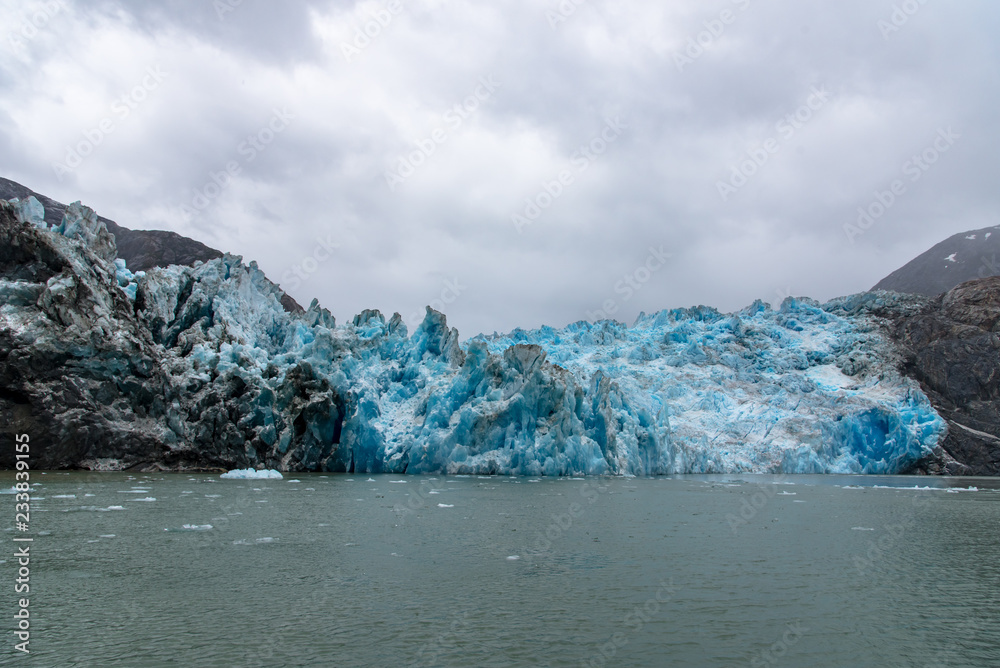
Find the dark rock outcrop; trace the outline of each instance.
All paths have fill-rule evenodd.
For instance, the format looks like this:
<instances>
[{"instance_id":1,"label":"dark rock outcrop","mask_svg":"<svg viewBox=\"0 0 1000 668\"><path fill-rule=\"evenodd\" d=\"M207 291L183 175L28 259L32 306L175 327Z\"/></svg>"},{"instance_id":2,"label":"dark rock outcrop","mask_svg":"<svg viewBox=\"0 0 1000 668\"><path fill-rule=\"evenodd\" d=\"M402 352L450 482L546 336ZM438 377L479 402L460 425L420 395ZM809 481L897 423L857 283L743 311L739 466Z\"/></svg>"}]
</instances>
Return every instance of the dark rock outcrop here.
<instances>
[{"instance_id":1,"label":"dark rock outcrop","mask_svg":"<svg viewBox=\"0 0 1000 668\"><path fill-rule=\"evenodd\" d=\"M87 208L70 236L48 232L17 219L14 207L0 200L0 439L9 444L18 432L32 435L32 468L220 470L257 465L280 466L283 459L305 459L313 438L307 430L298 431L291 425L307 411L336 414L339 398L333 393L314 392L303 372L273 379L290 395L311 397L299 413L271 411L268 403L275 393L262 379L241 373L239 366L223 371L204 367L194 378L189 371L200 364L195 345L205 340L207 327L222 329L214 346L239 343L239 333L226 331L214 300L198 283L215 285L236 272L273 300L276 310L281 293L253 264L249 269L229 255L194 268L151 269L134 303L122 287L113 262L116 244L103 223ZM164 283L182 286L167 307L152 300L148 290ZM13 448L0 448L0 468L14 468ZM279 451L278 435L287 432Z\"/></svg>"},{"instance_id":2,"label":"dark rock outcrop","mask_svg":"<svg viewBox=\"0 0 1000 668\"><path fill-rule=\"evenodd\" d=\"M169 231L147 230L133 230L119 225L110 219L99 217L115 239L119 257L125 260L130 270L134 272L175 264L191 266L198 261L206 261L224 256L222 252L197 241ZM50 225L58 225L62 219L67 206L8 179L0 178L0 199L26 198L33 195L45 207L45 220Z\"/></svg>"},{"instance_id":3,"label":"dark rock outcrop","mask_svg":"<svg viewBox=\"0 0 1000 668\"><path fill-rule=\"evenodd\" d=\"M86 245L64 237L43 234L29 224L18 222L7 202L0 202L0 296L5 307L23 307L4 310L4 326L0 328L0 428L4 442L12 442L13 433L29 433L32 438L32 467L45 468L93 459L97 469L103 460L109 469L117 467L109 462L157 458L168 448L170 440L159 419L166 411L165 398L169 396L159 354L144 327L137 320L125 292L118 289L113 267ZM0 448L0 466L13 468L13 449Z\"/></svg>"},{"instance_id":4,"label":"dark rock outcrop","mask_svg":"<svg viewBox=\"0 0 1000 668\"><path fill-rule=\"evenodd\" d=\"M948 422L949 432L936 455L922 462L917 469L925 472L973 475L1000 475L1000 276L966 282L937 297L924 300L916 313L887 312L891 335L898 345L902 356L902 371L919 382L938 412Z\"/></svg>"},{"instance_id":5,"label":"dark rock outcrop","mask_svg":"<svg viewBox=\"0 0 1000 668\"><path fill-rule=\"evenodd\" d=\"M126 261L128 268L134 272L172 265L192 266L196 263L223 257L223 253L202 243L171 231L153 230L135 230L124 227L107 218L98 216L115 239L118 256ZM33 195L45 208L45 221L51 226L58 225L63 219L67 206L11 180L0 177L0 199L24 199ZM284 294L280 302L289 313L300 313L305 311L291 296Z\"/></svg>"}]
</instances>

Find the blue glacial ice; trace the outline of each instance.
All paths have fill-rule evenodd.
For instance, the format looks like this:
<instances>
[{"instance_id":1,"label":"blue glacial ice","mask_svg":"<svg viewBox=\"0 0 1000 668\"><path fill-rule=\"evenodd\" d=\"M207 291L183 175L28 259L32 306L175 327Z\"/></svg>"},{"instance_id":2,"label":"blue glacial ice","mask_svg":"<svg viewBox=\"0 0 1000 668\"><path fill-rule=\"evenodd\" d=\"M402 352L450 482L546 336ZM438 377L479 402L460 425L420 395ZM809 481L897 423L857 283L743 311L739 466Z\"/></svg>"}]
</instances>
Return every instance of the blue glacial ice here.
<instances>
[{"instance_id":1,"label":"blue glacial ice","mask_svg":"<svg viewBox=\"0 0 1000 668\"><path fill-rule=\"evenodd\" d=\"M552 475L609 474L642 475L690 472L893 473L913 463L943 438L946 427L917 385L896 372L890 345L870 315L850 315L843 300L824 305L803 299L787 299L777 311L760 302L736 314L723 314L709 308L678 309L641 317L631 328L612 320L461 340L442 314L430 309L411 336L398 314L387 320L379 311L366 311L341 326L314 302L303 316L288 315L278 304L279 294L253 262L248 268L237 257L228 256L199 266L154 270L138 281L142 314L161 343L178 352L174 370L198 384L228 373L240 376L248 386L262 387L249 418L260 440L276 449L283 469L365 472ZM178 295L190 295L178 310Z\"/></svg>"},{"instance_id":2,"label":"blue glacial ice","mask_svg":"<svg viewBox=\"0 0 1000 668\"><path fill-rule=\"evenodd\" d=\"M171 266L133 275L121 260L96 254L134 305L135 314L162 353L164 370L184 392L168 402L169 436L179 444L209 442L238 453L235 465L298 471L550 475L778 472L793 473L895 473L907 468L942 440L947 428L917 384L899 374L893 349L868 306L900 299L891 293L868 293L822 303L789 297L776 310L761 301L730 315L702 306L641 315L631 327L613 320L461 339L442 314L429 308L423 321L411 334L397 313L387 320L379 311L367 310L341 325L314 300L305 313L287 313L280 304L281 292L255 264L230 255L191 267ZM106 231L90 210L73 204L59 228L39 233L68 236L91 248L104 246ZM183 400L196 402L198 412L181 407ZM223 407L208 394L213 391L223 397ZM26 216L33 220L39 212L26 208Z\"/></svg>"}]
</instances>

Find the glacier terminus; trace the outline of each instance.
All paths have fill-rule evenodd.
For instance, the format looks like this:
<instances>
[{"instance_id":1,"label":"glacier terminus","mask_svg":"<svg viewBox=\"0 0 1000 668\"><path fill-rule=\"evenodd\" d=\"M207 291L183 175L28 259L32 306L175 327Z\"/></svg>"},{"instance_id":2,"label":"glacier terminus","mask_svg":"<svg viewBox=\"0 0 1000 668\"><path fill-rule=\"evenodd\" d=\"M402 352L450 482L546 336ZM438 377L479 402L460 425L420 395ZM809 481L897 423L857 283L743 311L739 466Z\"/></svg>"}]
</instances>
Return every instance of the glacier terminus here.
<instances>
[{"instance_id":1,"label":"glacier terminus","mask_svg":"<svg viewBox=\"0 0 1000 668\"><path fill-rule=\"evenodd\" d=\"M282 291L255 265L232 255L189 266L171 265L133 274L117 256L114 238L92 210L77 203L68 208L61 225L46 225L41 204L30 198L0 205L0 230L5 269L0 285L0 330L7 361L4 381L11 420L31 423L33 442L49 444L39 455L52 467L164 470L261 469L316 471L574 476L603 474L641 476L686 473L897 473L909 470L940 443L949 428L917 383L899 372L897 355L876 313L911 308L913 297L887 292L870 292L821 303L789 297L776 309L760 301L732 314L701 306L641 315L631 327L611 319L461 339L442 314L428 307L423 322L410 333L400 316L368 310L341 324L315 301L302 313L281 306Z\"/></svg>"}]
</instances>

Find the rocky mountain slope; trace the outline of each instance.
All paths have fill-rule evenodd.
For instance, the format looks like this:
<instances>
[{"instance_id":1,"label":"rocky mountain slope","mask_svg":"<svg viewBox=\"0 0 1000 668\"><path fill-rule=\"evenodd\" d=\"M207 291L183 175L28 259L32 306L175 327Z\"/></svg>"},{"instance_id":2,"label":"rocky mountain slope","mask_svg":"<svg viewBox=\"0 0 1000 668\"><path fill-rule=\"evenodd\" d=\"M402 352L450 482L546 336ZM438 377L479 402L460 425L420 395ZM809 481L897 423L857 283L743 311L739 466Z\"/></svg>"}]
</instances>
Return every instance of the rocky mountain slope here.
<instances>
[{"instance_id":1,"label":"rocky mountain slope","mask_svg":"<svg viewBox=\"0 0 1000 668\"><path fill-rule=\"evenodd\" d=\"M642 316L632 328L610 321L461 341L434 310L411 335L400 317L367 310L341 326L315 302L304 313L290 313L280 305L281 292L257 267L229 254L190 266L155 267L136 275L121 260L107 225L85 206L69 205L57 227L29 200L0 206L0 438L11 441L14 431L31 433L36 468L159 469L277 468L287 470L546 474L655 474L693 472L990 472L995 463L988 437L997 433L993 368L980 360L995 342L994 283L936 300L879 291L820 303L788 298L777 311L759 302L737 313L723 314L704 306ZM961 384L953 367L975 375L977 384ZM955 429L979 431L978 440L953 435ZM0 466L12 466L10 450L2 450Z\"/></svg>"},{"instance_id":2,"label":"rocky mountain slope","mask_svg":"<svg viewBox=\"0 0 1000 668\"><path fill-rule=\"evenodd\" d=\"M114 221L98 216L115 238L118 255L127 262L129 269L133 271L143 271L155 267L164 267L172 264L187 265L222 257L223 253L192 239L167 231L132 230L119 225ZM0 178L0 199L25 199L32 195L44 206L46 223L53 226L59 225L68 207L9 179Z\"/></svg>"},{"instance_id":3,"label":"rocky mountain slope","mask_svg":"<svg viewBox=\"0 0 1000 668\"><path fill-rule=\"evenodd\" d=\"M1000 226L955 234L890 274L874 286L872 290L885 290L929 296L940 295L967 281L1000 275Z\"/></svg>"},{"instance_id":4,"label":"rocky mountain slope","mask_svg":"<svg viewBox=\"0 0 1000 668\"><path fill-rule=\"evenodd\" d=\"M920 383L941 416L945 418L949 426L948 434L941 444L944 456L937 462L925 462L931 472L965 473L979 475L1000 475L1000 276L966 282L939 296L924 300L918 312L903 317L900 313L887 312L891 323L890 333L903 354L902 371Z\"/></svg>"},{"instance_id":5,"label":"rocky mountain slope","mask_svg":"<svg viewBox=\"0 0 1000 668\"><path fill-rule=\"evenodd\" d=\"M172 265L183 265L190 266L199 261L203 262L222 257L223 253L202 243L170 231L150 230L134 230L124 227L109 219L98 216L115 239L118 256L125 260L130 270L135 272ZM43 205L45 220L51 226L59 225L67 209L66 205L51 199L11 180L0 177L0 199L8 200L17 198L22 200L33 196ZM283 292L282 303L288 311L302 311L301 306Z\"/></svg>"}]
</instances>

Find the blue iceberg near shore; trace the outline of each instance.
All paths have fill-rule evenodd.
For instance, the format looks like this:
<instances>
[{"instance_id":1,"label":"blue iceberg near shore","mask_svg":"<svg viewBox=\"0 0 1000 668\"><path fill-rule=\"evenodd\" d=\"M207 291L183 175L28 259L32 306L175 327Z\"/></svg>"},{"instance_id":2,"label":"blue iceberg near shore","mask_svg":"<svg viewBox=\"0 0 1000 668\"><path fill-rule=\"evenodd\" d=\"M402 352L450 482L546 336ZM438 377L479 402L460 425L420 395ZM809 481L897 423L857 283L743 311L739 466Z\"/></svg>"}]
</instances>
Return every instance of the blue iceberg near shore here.
<instances>
[{"instance_id":1,"label":"blue iceberg near shore","mask_svg":"<svg viewBox=\"0 0 1000 668\"><path fill-rule=\"evenodd\" d=\"M283 477L279 471L271 469L266 469L258 470L249 468L247 469L235 469L219 475L221 479L227 479L254 480L267 479L282 479Z\"/></svg>"}]
</instances>

